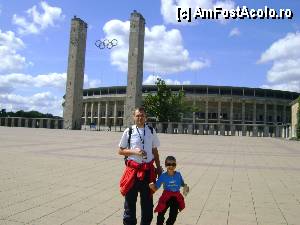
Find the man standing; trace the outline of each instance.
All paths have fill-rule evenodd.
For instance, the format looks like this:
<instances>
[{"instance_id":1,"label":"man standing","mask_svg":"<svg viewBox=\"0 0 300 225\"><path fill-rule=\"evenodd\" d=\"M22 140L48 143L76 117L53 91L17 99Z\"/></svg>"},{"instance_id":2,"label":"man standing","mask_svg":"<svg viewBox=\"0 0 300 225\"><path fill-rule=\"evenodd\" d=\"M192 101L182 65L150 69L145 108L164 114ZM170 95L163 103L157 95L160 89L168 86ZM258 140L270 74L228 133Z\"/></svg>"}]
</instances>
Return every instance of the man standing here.
<instances>
[{"instance_id":1,"label":"man standing","mask_svg":"<svg viewBox=\"0 0 300 225\"><path fill-rule=\"evenodd\" d=\"M126 129L123 134L119 146L119 154L125 156L125 163L126 167L120 182L120 188L121 194L125 197L123 223L125 225L137 225L136 212L136 204L138 192L140 193L141 215L141 225L150 225L153 217L153 197L148 183L155 182L157 173L160 175L162 171L160 164L159 156L158 152L159 142L157 135L154 129L145 124L146 118L145 111L142 107L136 109L133 113L135 124L131 127ZM157 169L156 171L153 164L155 162Z\"/></svg>"}]
</instances>

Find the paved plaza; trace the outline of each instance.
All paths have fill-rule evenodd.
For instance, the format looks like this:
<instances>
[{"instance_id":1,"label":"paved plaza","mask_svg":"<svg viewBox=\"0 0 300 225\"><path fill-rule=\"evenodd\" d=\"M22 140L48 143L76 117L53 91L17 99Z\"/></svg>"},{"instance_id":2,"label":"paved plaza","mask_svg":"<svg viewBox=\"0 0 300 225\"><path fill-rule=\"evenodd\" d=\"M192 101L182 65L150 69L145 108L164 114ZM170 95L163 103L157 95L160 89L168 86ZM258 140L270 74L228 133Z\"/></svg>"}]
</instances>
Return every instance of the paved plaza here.
<instances>
[{"instance_id":1,"label":"paved plaza","mask_svg":"<svg viewBox=\"0 0 300 225\"><path fill-rule=\"evenodd\" d=\"M45 129L0 127L0 224L19 225L25 224L34 225L94 225L98 224L115 225L122 225L123 199L119 192L119 180L124 167L123 158L117 154L117 147L121 134L116 132L77 131ZM160 154L162 162L167 155L175 155L178 162L178 167L191 190L186 199L186 208L178 215L177 224L190 225L194 224L211 225L277 225L281 224L300 225L300 142L272 138L178 135L158 134L161 141ZM154 194L155 205L161 192ZM138 206L138 217L141 212ZM152 223L156 222L156 214Z\"/></svg>"}]
</instances>

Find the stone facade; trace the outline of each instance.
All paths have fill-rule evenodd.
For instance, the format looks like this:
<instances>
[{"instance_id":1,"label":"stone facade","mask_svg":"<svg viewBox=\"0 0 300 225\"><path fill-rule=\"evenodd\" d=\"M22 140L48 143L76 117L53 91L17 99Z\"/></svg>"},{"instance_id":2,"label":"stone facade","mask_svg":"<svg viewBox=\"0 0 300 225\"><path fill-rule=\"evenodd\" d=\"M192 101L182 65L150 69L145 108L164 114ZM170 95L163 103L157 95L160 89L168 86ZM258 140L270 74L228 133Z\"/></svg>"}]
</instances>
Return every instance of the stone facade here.
<instances>
[{"instance_id":1,"label":"stone facade","mask_svg":"<svg viewBox=\"0 0 300 225\"><path fill-rule=\"evenodd\" d=\"M296 137L296 126L299 121L298 120L297 114L298 112L299 105L298 100L296 100L292 102L291 107L291 114L292 112L291 119L292 135L292 137Z\"/></svg>"},{"instance_id":2,"label":"stone facade","mask_svg":"<svg viewBox=\"0 0 300 225\"><path fill-rule=\"evenodd\" d=\"M83 85L84 77L85 55L86 44L87 28L87 24L82 20L78 18L74 17L72 20L71 25L70 38L69 49L68 64L67 75L66 90L63 115L64 119L64 129L81 129L81 121L82 101Z\"/></svg>"},{"instance_id":3,"label":"stone facade","mask_svg":"<svg viewBox=\"0 0 300 225\"><path fill-rule=\"evenodd\" d=\"M143 70L144 48L145 22L145 20L141 14L135 11L131 14L130 29L129 43L128 62L128 70L126 96L125 113L124 124L128 125L133 123L132 118L132 111L137 107L141 106L142 102L142 92Z\"/></svg>"}]
</instances>

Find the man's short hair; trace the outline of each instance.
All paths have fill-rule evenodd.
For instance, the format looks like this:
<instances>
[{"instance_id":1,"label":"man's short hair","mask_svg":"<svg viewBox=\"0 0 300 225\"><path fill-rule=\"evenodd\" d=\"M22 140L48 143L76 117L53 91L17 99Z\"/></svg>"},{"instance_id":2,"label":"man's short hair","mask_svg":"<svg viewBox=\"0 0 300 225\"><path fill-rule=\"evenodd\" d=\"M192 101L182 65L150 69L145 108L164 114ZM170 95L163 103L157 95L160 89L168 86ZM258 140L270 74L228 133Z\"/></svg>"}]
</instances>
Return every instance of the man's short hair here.
<instances>
[{"instance_id":1,"label":"man's short hair","mask_svg":"<svg viewBox=\"0 0 300 225\"><path fill-rule=\"evenodd\" d=\"M134 109L133 114L135 117L135 112L137 111L141 112L145 112L144 113L146 116L146 112L144 107L138 107Z\"/></svg>"}]
</instances>

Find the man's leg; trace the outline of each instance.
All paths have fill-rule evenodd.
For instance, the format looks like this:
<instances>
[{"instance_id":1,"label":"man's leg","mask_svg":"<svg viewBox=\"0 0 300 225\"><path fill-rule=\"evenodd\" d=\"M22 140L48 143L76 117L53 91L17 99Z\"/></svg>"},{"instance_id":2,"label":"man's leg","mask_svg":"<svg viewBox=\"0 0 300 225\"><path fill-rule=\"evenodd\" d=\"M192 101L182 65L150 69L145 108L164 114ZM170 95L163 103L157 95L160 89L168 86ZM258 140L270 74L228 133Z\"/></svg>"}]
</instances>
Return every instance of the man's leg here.
<instances>
[{"instance_id":1,"label":"man's leg","mask_svg":"<svg viewBox=\"0 0 300 225\"><path fill-rule=\"evenodd\" d=\"M167 203L167 204L170 208L169 213L169 217L166 222L166 225L173 225L175 223L178 213L179 206L177 201L175 197L172 197Z\"/></svg>"},{"instance_id":2,"label":"man's leg","mask_svg":"<svg viewBox=\"0 0 300 225\"><path fill-rule=\"evenodd\" d=\"M137 199L138 191L136 183L135 184L129 191L126 195L125 198L124 208L123 223L125 225L135 225L137 224L136 213L136 203Z\"/></svg>"},{"instance_id":3,"label":"man's leg","mask_svg":"<svg viewBox=\"0 0 300 225\"><path fill-rule=\"evenodd\" d=\"M143 180L145 181L140 181L140 194L141 212L141 225L150 225L153 218L153 197L150 191L148 179Z\"/></svg>"}]
</instances>

